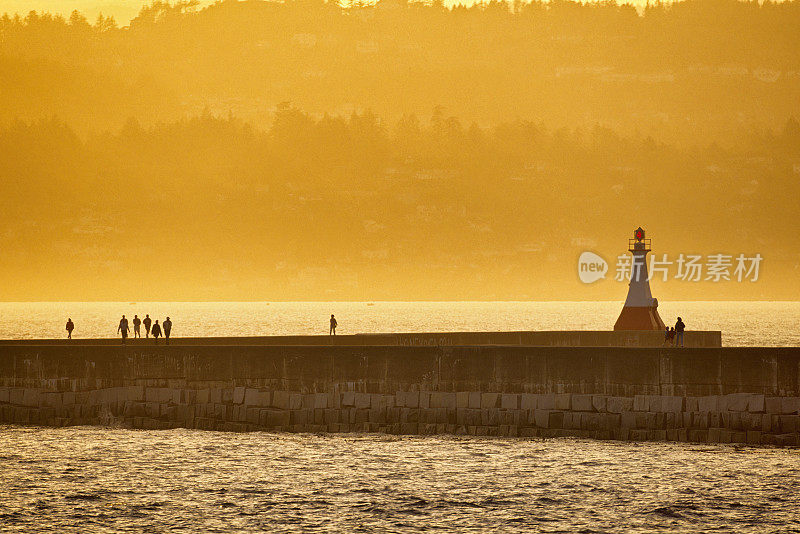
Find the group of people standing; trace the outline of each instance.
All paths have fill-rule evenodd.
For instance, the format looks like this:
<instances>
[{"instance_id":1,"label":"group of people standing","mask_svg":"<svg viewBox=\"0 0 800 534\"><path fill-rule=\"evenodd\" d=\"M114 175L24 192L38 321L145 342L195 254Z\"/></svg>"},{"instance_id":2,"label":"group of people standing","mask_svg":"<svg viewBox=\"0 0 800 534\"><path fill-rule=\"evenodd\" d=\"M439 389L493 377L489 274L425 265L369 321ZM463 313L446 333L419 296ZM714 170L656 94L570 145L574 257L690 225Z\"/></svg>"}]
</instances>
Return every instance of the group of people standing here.
<instances>
[{"instance_id":1,"label":"group of people standing","mask_svg":"<svg viewBox=\"0 0 800 534\"><path fill-rule=\"evenodd\" d=\"M683 322L681 317L678 317L674 327L666 327L665 332L664 345L677 346L679 342L682 348L684 345L684 337L685 325Z\"/></svg>"},{"instance_id":2,"label":"group of people standing","mask_svg":"<svg viewBox=\"0 0 800 534\"><path fill-rule=\"evenodd\" d=\"M158 339L163 335L168 345L172 328L172 321L168 316L160 325L158 320L153 321L147 313L144 319L140 319L138 315L134 315L132 322L133 328L133 336L136 338L141 338L141 326L144 325L146 336L148 338L152 335L157 345ZM125 343L131 330L129 322L125 315L122 315L118 328L117 333L121 334L122 342ZM75 325L71 318L67 318L66 329L68 335L68 339L72 339L72 333L75 329Z\"/></svg>"},{"instance_id":3,"label":"group of people standing","mask_svg":"<svg viewBox=\"0 0 800 534\"><path fill-rule=\"evenodd\" d=\"M144 325L147 339L152 335L157 345L158 339L163 334L167 345L169 342L172 326L172 322L168 316L160 326L157 318L154 323L147 313L145 319L140 319L136 314L132 320L133 328L133 333L135 338L141 338L141 325ZM123 344L128 337L130 330L128 319L123 314L118 327L118 331L121 335Z\"/></svg>"}]
</instances>

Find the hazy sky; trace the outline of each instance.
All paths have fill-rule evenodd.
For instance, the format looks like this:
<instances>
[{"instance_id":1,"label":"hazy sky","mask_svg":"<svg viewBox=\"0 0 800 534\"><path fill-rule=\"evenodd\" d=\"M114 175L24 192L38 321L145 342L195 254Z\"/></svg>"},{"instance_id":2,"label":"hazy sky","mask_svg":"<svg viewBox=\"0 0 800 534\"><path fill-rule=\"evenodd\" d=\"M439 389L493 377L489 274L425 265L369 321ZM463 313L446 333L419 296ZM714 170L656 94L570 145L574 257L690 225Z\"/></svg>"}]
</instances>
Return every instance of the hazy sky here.
<instances>
[{"instance_id":1,"label":"hazy sky","mask_svg":"<svg viewBox=\"0 0 800 534\"><path fill-rule=\"evenodd\" d=\"M800 292L800 234L795 232L800 194L800 31L800 3L755 6L730 0L707 0L654 8L640 16L625 6L556 4L505 13L492 8L443 12L435 7L336 9L308 2L226 2L193 14L145 17L131 29L52 22L0 20L0 300L620 300L627 288L623 271L629 237L639 224L647 230L660 266L652 290L662 300L796 299ZM111 6L114 0L0 1L0 10ZM606 279L583 279L606 266ZM696 258L694 275L680 266Z\"/></svg>"}]
</instances>

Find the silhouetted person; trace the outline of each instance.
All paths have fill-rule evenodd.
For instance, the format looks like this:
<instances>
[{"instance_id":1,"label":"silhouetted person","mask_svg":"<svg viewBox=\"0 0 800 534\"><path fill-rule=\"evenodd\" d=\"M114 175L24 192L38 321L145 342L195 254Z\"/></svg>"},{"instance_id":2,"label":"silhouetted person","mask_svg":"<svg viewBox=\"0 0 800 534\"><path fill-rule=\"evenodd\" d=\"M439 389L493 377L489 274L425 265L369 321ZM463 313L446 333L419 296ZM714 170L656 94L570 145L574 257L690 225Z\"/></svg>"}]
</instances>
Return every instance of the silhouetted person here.
<instances>
[{"instance_id":1,"label":"silhouetted person","mask_svg":"<svg viewBox=\"0 0 800 534\"><path fill-rule=\"evenodd\" d=\"M670 336L670 327L665 327L665 334L664 341L664 345L668 345L669 344Z\"/></svg>"},{"instance_id":2,"label":"silhouetted person","mask_svg":"<svg viewBox=\"0 0 800 534\"><path fill-rule=\"evenodd\" d=\"M146 337L150 338L149 337L151 329L152 320L149 318L149 314L146 314L146 317L144 318L143 323L145 327L146 333Z\"/></svg>"},{"instance_id":3,"label":"silhouetted person","mask_svg":"<svg viewBox=\"0 0 800 534\"><path fill-rule=\"evenodd\" d=\"M681 348L684 346L684 335L685 325L680 317L678 317L675 328L677 335L676 345L679 340Z\"/></svg>"},{"instance_id":4,"label":"silhouetted person","mask_svg":"<svg viewBox=\"0 0 800 534\"><path fill-rule=\"evenodd\" d=\"M674 345L676 332L675 331L674 327L671 327L669 331L669 343L671 346Z\"/></svg>"},{"instance_id":5,"label":"silhouetted person","mask_svg":"<svg viewBox=\"0 0 800 534\"><path fill-rule=\"evenodd\" d=\"M128 336L129 328L128 320L126 318L124 314L120 321L118 328L118 333L121 333L122 340L123 344L124 344Z\"/></svg>"},{"instance_id":6,"label":"silhouetted person","mask_svg":"<svg viewBox=\"0 0 800 534\"><path fill-rule=\"evenodd\" d=\"M162 334L161 327L159 324L157 319L153 325L152 324L152 329L151 331L153 336L155 340L155 343L157 346L158 338Z\"/></svg>"},{"instance_id":7,"label":"silhouetted person","mask_svg":"<svg viewBox=\"0 0 800 534\"><path fill-rule=\"evenodd\" d=\"M336 328L338 325L338 323L334 316L334 314L331 314L330 323L330 330L329 335L336 335Z\"/></svg>"},{"instance_id":8,"label":"silhouetted person","mask_svg":"<svg viewBox=\"0 0 800 534\"><path fill-rule=\"evenodd\" d=\"M169 344L170 333L172 327L172 323L169 317L167 317L162 326L166 344Z\"/></svg>"},{"instance_id":9,"label":"silhouetted person","mask_svg":"<svg viewBox=\"0 0 800 534\"><path fill-rule=\"evenodd\" d=\"M74 324L71 319L72 318L68 318L68 320L66 323L66 330L68 333L68 339L71 339L72 333L74 329Z\"/></svg>"},{"instance_id":10,"label":"silhouetted person","mask_svg":"<svg viewBox=\"0 0 800 534\"><path fill-rule=\"evenodd\" d=\"M140 332L141 319L138 318L138 315L135 315L133 321L134 337L136 338L140 338L141 337Z\"/></svg>"}]
</instances>

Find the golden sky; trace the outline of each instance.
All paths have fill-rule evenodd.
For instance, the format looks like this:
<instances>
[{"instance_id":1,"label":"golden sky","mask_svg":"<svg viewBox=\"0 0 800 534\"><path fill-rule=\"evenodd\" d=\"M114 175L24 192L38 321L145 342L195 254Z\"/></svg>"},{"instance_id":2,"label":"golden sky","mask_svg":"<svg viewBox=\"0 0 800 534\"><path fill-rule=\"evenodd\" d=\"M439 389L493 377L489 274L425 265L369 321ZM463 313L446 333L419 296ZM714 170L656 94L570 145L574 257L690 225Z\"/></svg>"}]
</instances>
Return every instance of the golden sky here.
<instances>
[{"instance_id":1,"label":"golden sky","mask_svg":"<svg viewBox=\"0 0 800 534\"><path fill-rule=\"evenodd\" d=\"M668 281L653 280L654 294L667 300L740 299L796 300L800 294L800 234L796 231L800 192L800 4L763 5L713 0L650 8L641 14L626 6L560 3L456 9L418 5L348 9L313 3L227 2L189 13L161 8L146 9L130 28L96 22L88 5L61 1L60 6L84 7L89 19L0 18L0 166L0 300L590 300L623 298L626 282L613 280L634 228L644 226L658 259L668 261ZM580 280L578 260L583 252L596 253L609 264L606 279L587 284ZM698 280L678 279L679 260L695 256L703 266ZM737 271L737 257L760 258L759 273ZM14 0L0 0L0 12L14 9Z\"/></svg>"}]
</instances>

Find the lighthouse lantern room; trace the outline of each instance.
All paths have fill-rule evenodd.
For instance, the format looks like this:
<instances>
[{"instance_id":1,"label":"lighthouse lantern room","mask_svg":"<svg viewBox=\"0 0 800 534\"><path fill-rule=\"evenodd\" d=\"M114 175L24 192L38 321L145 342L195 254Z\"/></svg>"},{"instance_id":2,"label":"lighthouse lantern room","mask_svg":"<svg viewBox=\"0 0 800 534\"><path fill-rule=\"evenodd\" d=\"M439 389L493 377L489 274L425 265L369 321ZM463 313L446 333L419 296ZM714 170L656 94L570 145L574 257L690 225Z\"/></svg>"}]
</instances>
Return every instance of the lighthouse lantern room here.
<instances>
[{"instance_id":1,"label":"lighthouse lantern room","mask_svg":"<svg viewBox=\"0 0 800 534\"><path fill-rule=\"evenodd\" d=\"M632 261L628 294L622 311L614 326L614 330L664 330L665 326L657 311L658 301L652 296L649 284L649 273L646 256L651 250L651 240L645 238L645 231L640 227L635 230L633 239L629 239L629 250L632 255Z\"/></svg>"}]
</instances>

